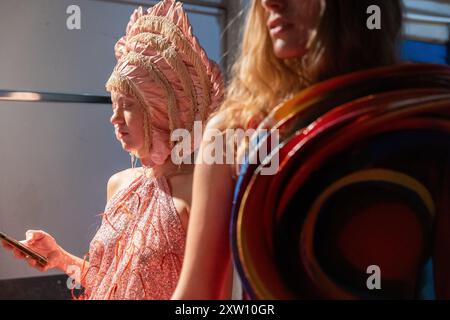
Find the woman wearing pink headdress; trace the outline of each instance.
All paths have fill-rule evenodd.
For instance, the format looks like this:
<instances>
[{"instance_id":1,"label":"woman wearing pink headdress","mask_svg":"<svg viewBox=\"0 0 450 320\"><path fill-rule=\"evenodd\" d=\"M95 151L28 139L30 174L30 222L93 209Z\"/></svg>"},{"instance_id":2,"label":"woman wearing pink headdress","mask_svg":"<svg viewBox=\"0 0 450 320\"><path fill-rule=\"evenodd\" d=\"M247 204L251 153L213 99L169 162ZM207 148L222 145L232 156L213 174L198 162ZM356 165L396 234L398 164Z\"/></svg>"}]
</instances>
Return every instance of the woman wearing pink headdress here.
<instances>
[{"instance_id":1,"label":"woman wearing pink headdress","mask_svg":"<svg viewBox=\"0 0 450 320\"><path fill-rule=\"evenodd\" d=\"M45 268L13 249L16 256L27 260L30 265L42 271L57 268L68 274L79 274L79 280L85 289L85 299L169 299L176 286L183 260L187 222L190 206L192 183L193 164L173 164L171 152L178 142L171 142L171 134L176 129L184 129L192 133L194 122L198 120L204 122L219 105L223 97L223 83L218 66L210 60L193 35L191 26L181 4L172 0L163 0L145 12L140 8L134 11L127 26L125 35L116 43L115 52L118 62L105 88L112 93L113 113L111 119L117 138L124 149L132 155L132 159L139 158L142 164L139 168L134 167L115 174L109 180L107 188L107 203L100 228L90 244L89 261L76 257L62 249L50 235L42 231L29 230L23 243L45 256L49 261ZM195 145L184 156L191 157Z\"/></svg>"}]
</instances>

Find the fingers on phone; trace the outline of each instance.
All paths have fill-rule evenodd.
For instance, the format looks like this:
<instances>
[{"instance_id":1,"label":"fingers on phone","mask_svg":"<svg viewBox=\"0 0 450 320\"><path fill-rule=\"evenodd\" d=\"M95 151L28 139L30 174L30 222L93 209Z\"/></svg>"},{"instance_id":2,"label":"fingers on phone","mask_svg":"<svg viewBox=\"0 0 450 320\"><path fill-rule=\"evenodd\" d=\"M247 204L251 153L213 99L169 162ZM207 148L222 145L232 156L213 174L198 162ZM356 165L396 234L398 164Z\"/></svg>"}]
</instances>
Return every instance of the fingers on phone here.
<instances>
[{"instance_id":1,"label":"fingers on phone","mask_svg":"<svg viewBox=\"0 0 450 320\"><path fill-rule=\"evenodd\" d=\"M13 246L9 245L6 241L2 240L1 242L3 247L8 250L12 250L13 248Z\"/></svg>"},{"instance_id":2,"label":"fingers on phone","mask_svg":"<svg viewBox=\"0 0 450 320\"><path fill-rule=\"evenodd\" d=\"M13 248L13 255L17 258L21 259L26 258L26 255L19 250L15 248Z\"/></svg>"},{"instance_id":3,"label":"fingers on phone","mask_svg":"<svg viewBox=\"0 0 450 320\"><path fill-rule=\"evenodd\" d=\"M28 230L26 233L26 240L31 243L43 239L46 233L44 231L40 230Z\"/></svg>"},{"instance_id":4,"label":"fingers on phone","mask_svg":"<svg viewBox=\"0 0 450 320\"><path fill-rule=\"evenodd\" d=\"M35 260L31 258L27 258L27 261L29 266L34 268L41 272L46 272L47 270L46 266L43 266Z\"/></svg>"},{"instance_id":5,"label":"fingers on phone","mask_svg":"<svg viewBox=\"0 0 450 320\"><path fill-rule=\"evenodd\" d=\"M45 272L48 271L48 267L46 266L42 266L41 264L37 263L35 267L35 268L41 272Z\"/></svg>"},{"instance_id":6,"label":"fingers on phone","mask_svg":"<svg viewBox=\"0 0 450 320\"><path fill-rule=\"evenodd\" d=\"M19 241L20 243L28 247L30 247L32 243L31 242L30 240L23 240Z\"/></svg>"},{"instance_id":7,"label":"fingers on phone","mask_svg":"<svg viewBox=\"0 0 450 320\"><path fill-rule=\"evenodd\" d=\"M24 240L18 241L21 243L26 246L30 247L31 246L36 242L35 237L30 238L27 236L28 237Z\"/></svg>"},{"instance_id":8,"label":"fingers on phone","mask_svg":"<svg viewBox=\"0 0 450 320\"><path fill-rule=\"evenodd\" d=\"M36 267L37 266L37 262L35 260L31 259L28 258L27 261L29 266L34 267Z\"/></svg>"}]
</instances>

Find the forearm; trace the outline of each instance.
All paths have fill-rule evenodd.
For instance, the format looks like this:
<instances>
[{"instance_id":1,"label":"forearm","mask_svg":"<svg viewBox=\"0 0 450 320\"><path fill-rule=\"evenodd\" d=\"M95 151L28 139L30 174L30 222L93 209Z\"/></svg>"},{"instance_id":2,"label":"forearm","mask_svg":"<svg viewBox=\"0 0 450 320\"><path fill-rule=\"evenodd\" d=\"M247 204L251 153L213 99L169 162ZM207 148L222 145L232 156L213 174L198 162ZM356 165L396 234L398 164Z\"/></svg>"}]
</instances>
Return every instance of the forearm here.
<instances>
[{"instance_id":1,"label":"forearm","mask_svg":"<svg viewBox=\"0 0 450 320\"><path fill-rule=\"evenodd\" d=\"M84 287L84 282L85 276L89 268L89 262L70 253L66 251L62 248L60 248L61 254L61 262L57 265L57 269L58 269L75 279L75 281L79 283Z\"/></svg>"},{"instance_id":2,"label":"forearm","mask_svg":"<svg viewBox=\"0 0 450 320\"><path fill-rule=\"evenodd\" d=\"M224 276L215 276L212 281L205 282L202 278L191 275L183 276L184 278L179 283L170 300L230 300L232 297L232 289L233 283L232 274L225 272ZM190 278L188 281L185 280L186 276ZM197 272L198 273L203 274L203 272ZM207 278L211 280L211 277Z\"/></svg>"}]
</instances>

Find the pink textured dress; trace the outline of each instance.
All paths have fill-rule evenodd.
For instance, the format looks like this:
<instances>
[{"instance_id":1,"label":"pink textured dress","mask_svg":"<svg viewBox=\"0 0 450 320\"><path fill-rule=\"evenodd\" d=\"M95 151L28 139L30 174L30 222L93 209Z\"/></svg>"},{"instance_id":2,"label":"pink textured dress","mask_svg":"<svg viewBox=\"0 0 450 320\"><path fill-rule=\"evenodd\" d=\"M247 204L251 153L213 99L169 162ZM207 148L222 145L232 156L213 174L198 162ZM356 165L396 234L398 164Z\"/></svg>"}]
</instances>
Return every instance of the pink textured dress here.
<instances>
[{"instance_id":1,"label":"pink textured dress","mask_svg":"<svg viewBox=\"0 0 450 320\"><path fill-rule=\"evenodd\" d=\"M89 299L169 299L176 287L182 264L184 252L186 235L179 216L175 208L168 183L165 177L156 177L142 174L127 187L117 192L107 203L100 228L90 244L89 257L90 261L85 280L85 296Z\"/></svg>"}]
</instances>

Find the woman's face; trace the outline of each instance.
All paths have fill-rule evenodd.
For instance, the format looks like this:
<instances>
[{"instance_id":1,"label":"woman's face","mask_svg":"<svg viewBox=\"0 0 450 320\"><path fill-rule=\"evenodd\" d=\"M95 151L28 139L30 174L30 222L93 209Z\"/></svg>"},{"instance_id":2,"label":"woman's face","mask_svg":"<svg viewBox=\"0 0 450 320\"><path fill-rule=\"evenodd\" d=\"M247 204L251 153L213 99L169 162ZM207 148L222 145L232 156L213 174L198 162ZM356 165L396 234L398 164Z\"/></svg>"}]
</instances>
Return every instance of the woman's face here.
<instances>
[{"instance_id":1,"label":"woman's face","mask_svg":"<svg viewBox=\"0 0 450 320\"><path fill-rule=\"evenodd\" d=\"M144 112L142 108L134 97L123 94L117 91L112 91L111 94L113 114L110 120L114 127L116 137L122 145L122 148L128 152L134 152L136 153L145 146L144 121Z\"/></svg>"},{"instance_id":2,"label":"woman's face","mask_svg":"<svg viewBox=\"0 0 450 320\"><path fill-rule=\"evenodd\" d=\"M261 0L261 2L266 14L266 24L272 40L274 52L277 57L281 59L285 59L303 56L306 52L309 39L312 37L320 20L323 4L323 0Z\"/></svg>"}]
</instances>

